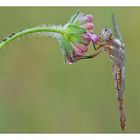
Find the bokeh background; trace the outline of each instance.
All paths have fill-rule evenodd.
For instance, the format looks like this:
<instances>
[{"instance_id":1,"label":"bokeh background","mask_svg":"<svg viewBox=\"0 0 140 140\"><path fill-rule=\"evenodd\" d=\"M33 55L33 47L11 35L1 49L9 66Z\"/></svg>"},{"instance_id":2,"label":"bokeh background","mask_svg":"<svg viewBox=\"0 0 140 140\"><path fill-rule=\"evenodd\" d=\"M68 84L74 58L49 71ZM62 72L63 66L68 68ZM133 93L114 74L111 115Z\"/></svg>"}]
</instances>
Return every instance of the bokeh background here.
<instances>
[{"instance_id":1,"label":"bokeh background","mask_svg":"<svg viewBox=\"0 0 140 140\"><path fill-rule=\"evenodd\" d=\"M68 132L77 133L120 133L122 132L119 121L119 114L112 74L112 64L107 55L103 53L93 60L84 60L72 65L66 65L59 49L59 45L57 41L50 37L42 37L38 36L34 37L30 36L31 37L24 37L17 41L12 42L11 44L0 50L0 132L25 132L23 133L32 132L55 133L61 132L62 133ZM125 98L127 122L126 132L140 132L140 49L140 7L79 7L0 7L0 36L1 40L12 33L22 29L37 26L41 24L65 24L74 13L78 10L85 13L89 13L94 15L95 32L99 33L102 28L112 28L111 16L112 12L116 14L120 29L126 45L126 81Z\"/></svg>"}]
</instances>

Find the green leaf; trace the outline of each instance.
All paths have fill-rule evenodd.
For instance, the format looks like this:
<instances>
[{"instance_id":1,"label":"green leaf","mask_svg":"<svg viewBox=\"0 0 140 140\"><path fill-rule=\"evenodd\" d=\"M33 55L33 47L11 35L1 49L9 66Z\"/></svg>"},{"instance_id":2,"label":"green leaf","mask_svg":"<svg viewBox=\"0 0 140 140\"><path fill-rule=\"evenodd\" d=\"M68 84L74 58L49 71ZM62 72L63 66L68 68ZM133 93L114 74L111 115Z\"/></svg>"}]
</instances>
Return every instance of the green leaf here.
<instances>
[{"instance_id":1,"label":"green leaf","mask_svg":"<svg viewBox=\"0 0 140 140\"><path fill-rule=\"evenodd\" d=\"M77 43L82 43L83 42L83 38L82 40L81 35L74 34L70 34L68 39L70 42Z\"/></svg>"},{"instance_id":2,"label":"green leaf","mask_svg":"<svg viewBox=\"0 0 140 140\"><path fill-rule=\"evenodd\" d=\"M67 33L65 34L82 34L86 32L86 29L83 28L75 25L68 25L68 26L65 32Z\"/></svg>"},{"instance_id":3,"label":"green leaf","mask_svg":"<svg viewBox=\"0 0 140 140\"><path fill-rule=\"evenodd\" d=\"M61 49L61 50L63 53L65 60L66 64L68 62L67 58L67 54L69 54L70 55L72 59L74 59L73 54L72 46L71 45L68 40L64 37L62 37L60 41L59 41Z\"/></svg>"}]
</instances>

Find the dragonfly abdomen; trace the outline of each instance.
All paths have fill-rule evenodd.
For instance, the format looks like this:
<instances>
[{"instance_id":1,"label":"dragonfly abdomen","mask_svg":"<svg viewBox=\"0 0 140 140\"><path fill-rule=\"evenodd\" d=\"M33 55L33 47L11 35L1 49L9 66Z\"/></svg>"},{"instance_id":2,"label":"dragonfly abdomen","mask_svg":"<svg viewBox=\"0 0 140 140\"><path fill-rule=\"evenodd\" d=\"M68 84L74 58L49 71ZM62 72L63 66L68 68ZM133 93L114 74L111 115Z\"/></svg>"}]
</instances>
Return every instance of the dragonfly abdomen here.
<instances>
[{"instance_id":1,"label":"dragonfly abdomen","mask_svg":"<svg viewBox=\"0 0 140 140\"><path fill-rule=\"evenodd\" d=\"M120 117L121 127L124 131L124 129L126 125L126 120L125 109L123 95L124 87L123 74L124 70L121 66L120 64L113 64L113 74L115 82L116 94L117 92L118 105L120 113Z\"/></svg>"},{"instance_id":2,"label":"dragonfly abdomen","mask_svg":"<svg viewBox=\"0 0 140 140\"><path fill-rule=\"evenodd\" d=\"M121 82L122 84L121 75L121 71L117 66L116 68L116 73L115 77L116 77L117 86L116 87L119 92L121 89Z\"/></svg>"}]
</instances>

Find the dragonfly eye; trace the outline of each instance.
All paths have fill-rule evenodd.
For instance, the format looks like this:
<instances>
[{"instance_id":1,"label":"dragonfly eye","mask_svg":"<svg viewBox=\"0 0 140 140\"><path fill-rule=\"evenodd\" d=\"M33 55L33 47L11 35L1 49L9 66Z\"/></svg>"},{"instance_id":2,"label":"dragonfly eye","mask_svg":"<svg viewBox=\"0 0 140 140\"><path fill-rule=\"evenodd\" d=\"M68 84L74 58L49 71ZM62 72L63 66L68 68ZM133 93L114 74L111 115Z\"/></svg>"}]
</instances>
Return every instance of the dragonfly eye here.
<instances>
[{"instance_id":1,"label":"dragonfly eye","mask_svg":"<svg viewBox=\"0 0 140 140\"><path fill-rule=\"evenodd\" d=\"M101 35L104 41L106 41L112 36L112 32L111 29L102 29L101 31Z\"/></svg>"}]
</instances>

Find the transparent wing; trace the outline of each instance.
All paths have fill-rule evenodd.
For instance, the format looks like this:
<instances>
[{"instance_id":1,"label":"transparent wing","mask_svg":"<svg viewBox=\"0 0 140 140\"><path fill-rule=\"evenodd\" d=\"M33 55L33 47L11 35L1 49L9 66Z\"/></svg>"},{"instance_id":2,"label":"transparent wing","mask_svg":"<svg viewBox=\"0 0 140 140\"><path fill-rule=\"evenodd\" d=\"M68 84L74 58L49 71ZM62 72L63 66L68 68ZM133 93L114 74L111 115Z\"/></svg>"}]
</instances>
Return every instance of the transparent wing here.
<instances>
[{"instance_id":1,"label":"transparent wing","mask_svg":"<svg viewBox=\"0 0 140 140\"><path fill-rule=\"evenodd\" d=\"M124 90L125 86L124 88L125 78L125 52L124 43L120 32L119 29L116 19L115 15L113 13L112 15L112 20L114 31L115 38L113 42L114 42L113 45L115 49L113 50L114 52L114 57L113 70L113 74L115 85L115 87L118 99L118 103L120 114L121 129L122 127L123 131L126 125L126 122L125 109L123 96L124 94ZM115 61L118 60L120 61ZM116 58L116 60L114 59Z\"/></svg>"},{"instance_id":2,"label":"transparent wing","mask_svg":"<svg viewBox=\"0 0 140 140\"><path fill-rule=\"evenodd\" d=\"M123 39L118 26L115 15L116 14L112 13L112 23L113 25L115 38L119 39L122 43L124 43L123 40Z\"/></svg>"},{"instance_id":3,"label":"transparent wing","mask_svg":"<svg viewBox=\"0 0 140 140\"><path fill-rule=\"evenodd\" d=\"M115 15L113 13L112 15L112 19L114 31L115 37L117 39L114 39L113 44L115 49L113 50L114 52L113 51L114 55L114 59L116 58L116 60L120 60L118 61L116 61L114 60L114 63L113 65L117 65L118 69L120 69L121 73L120 77L121 81L121 86L120 84L122 91L122 95L124 90L125 73L125 49L123 45L124 45L122 37L120 32L119 29L116 19ZM113 68L113 73L115 73L118 72L114 70L117 70ZM114 78L114 80L116 80L115 76ZM114 74L112 75L116 76ZM116 84L116 81L115 82Z\"/></svg>"}]
</instances>

